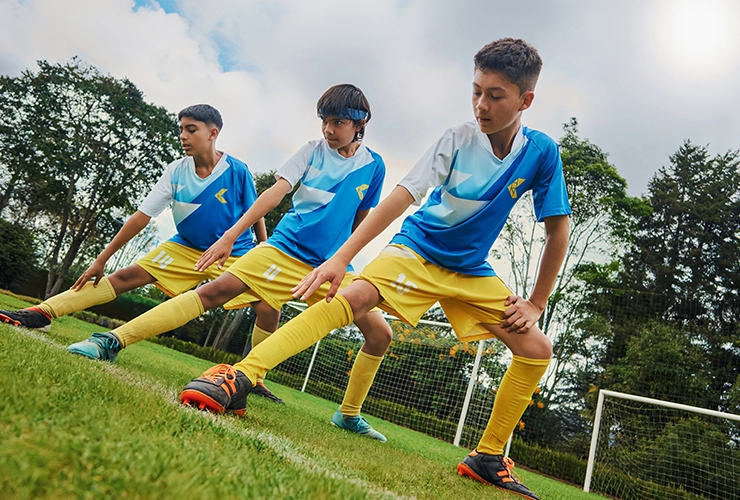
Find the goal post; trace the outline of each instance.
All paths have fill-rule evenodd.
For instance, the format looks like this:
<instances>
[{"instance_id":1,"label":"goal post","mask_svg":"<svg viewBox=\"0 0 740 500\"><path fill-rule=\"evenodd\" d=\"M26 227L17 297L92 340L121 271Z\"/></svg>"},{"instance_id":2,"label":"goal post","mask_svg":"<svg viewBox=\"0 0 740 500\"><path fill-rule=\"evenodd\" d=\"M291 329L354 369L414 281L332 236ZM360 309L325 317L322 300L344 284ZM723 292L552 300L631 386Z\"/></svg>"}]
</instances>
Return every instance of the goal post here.
<instances>
[{"instance_id":1,"label":"goal post","mask_svg":"<svg viewBox=\"0 0 740 500\"><path fill-rule=\"evenodd\" d=\"M740 493L740 453L737 440L737 427L740 422L739 415L602 389L599 391L583 491L590 492L593 481L597 455L601 457L599 464L603 469L603 484L611 483L610 490L602 492L622 498L737 498Z\"/></svg>"}]
</instances>

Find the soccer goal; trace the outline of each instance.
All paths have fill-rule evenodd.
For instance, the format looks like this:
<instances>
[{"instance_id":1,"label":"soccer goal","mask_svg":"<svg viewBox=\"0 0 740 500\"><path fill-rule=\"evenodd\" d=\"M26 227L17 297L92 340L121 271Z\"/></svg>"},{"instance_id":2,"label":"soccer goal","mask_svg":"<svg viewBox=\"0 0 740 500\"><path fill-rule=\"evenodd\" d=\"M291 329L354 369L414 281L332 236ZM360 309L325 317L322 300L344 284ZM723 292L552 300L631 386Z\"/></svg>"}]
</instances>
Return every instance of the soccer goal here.
<instances>
[{"instance_id":1,"label":"soccer goal","mask_svg":"<svg viewBox=\"0 0 740 500\"><path fill-rule=\"evenodd\" d=\"M727 413L601 389L598 399L584 487L584 491L596 491L625 500L632 499L719 499L740 498L740 415Z\"/></svg>"}]
</instances>

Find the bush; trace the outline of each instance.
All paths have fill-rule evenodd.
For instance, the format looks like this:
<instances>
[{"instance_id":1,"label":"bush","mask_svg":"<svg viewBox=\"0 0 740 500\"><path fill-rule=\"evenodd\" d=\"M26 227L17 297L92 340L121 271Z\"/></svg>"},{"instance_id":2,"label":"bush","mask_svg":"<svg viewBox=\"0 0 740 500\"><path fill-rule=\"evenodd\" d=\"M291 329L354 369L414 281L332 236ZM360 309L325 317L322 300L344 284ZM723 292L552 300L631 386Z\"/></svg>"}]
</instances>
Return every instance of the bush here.
<instances>
[{"instance_id":1,"label":"bush","mask_svg":"<svg viewBox=\"0 0 740 500\"><path fill-rule=\"evenodd\" d=\"M20 277L32 272L36 263L36 245L34 236L29 230L19 225L0 219L0 287L7 288Z\"/></svg>"}]
</instances>

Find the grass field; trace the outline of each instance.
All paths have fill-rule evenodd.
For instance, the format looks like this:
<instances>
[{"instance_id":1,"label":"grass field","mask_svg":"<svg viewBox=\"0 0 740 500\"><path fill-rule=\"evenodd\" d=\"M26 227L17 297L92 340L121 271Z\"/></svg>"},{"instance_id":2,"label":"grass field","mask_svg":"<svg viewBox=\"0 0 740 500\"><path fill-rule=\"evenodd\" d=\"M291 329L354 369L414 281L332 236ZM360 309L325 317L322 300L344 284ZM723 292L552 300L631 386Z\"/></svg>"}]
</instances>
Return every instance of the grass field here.
<instances>
[{"instance_id":1,"label":"grass field","mask_svg":"<svg viewBox=\"0 0 740 500\"><path fill-rule=\"evenodd\" d=\"M149 342L137 343L121 353L116 364L94 361L66 353L65 347L101 328L67 317L54 320L49 334L0 325L0 388L4 397L0 410L0 497L4 499L75 498L293 498L297 499L412 498L427 499L520 498L456 475L455 467L468 451L370 416L370 423L389 438L389 443L381 443L334 428L328 422L337 405L273 383L270 388L287 403L284 407L257 397L249 397L246 417L215 416L178 405L179 390L213 364ZM518 468L522 481L544 500L603 498ZM29 305L14 297L0 294L0 309L14 309Z\"/></svg>"}]
</instances>

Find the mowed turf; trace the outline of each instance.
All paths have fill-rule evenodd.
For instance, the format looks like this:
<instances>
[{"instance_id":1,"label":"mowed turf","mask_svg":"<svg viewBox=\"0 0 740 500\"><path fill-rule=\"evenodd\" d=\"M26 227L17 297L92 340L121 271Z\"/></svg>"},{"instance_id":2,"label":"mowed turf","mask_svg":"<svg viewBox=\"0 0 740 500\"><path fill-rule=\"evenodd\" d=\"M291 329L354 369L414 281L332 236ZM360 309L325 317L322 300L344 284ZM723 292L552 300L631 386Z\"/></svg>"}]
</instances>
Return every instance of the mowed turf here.
<instances>
[{"instance_id":1,"label":"mowed turf","mask_svg":"<svg viewBox=\"0 0 740 500\"><path fill-rule=\"evenodd\" d=\"M121 351L116 363L94 361L67 353L64 347L102 328L68 317L55 320L47 334L0 324L0 388L4 404L0 405L0 497L4 499L41 498L278 498L312 499L335 498L432 498L436 499L519 498L456 475L455 466L469 451L413 431L370 417L371 424L390 439L384 444L337 429L328 423L336 404L267 381L272 390L287 402L284 407L255 396L249 397L246 417L218 416L183 407L177 402L181 388L213 364L145 341ZM519 468L524 483L545 499L601 498ZM29 305L14 297L0 294L0 309L14 309Z\"/></svg>"}]
</instances>

